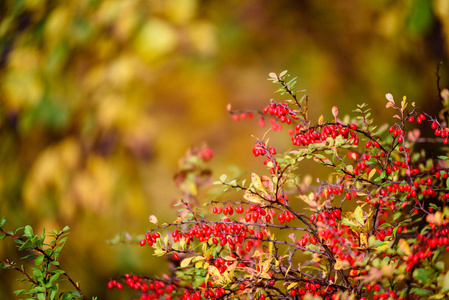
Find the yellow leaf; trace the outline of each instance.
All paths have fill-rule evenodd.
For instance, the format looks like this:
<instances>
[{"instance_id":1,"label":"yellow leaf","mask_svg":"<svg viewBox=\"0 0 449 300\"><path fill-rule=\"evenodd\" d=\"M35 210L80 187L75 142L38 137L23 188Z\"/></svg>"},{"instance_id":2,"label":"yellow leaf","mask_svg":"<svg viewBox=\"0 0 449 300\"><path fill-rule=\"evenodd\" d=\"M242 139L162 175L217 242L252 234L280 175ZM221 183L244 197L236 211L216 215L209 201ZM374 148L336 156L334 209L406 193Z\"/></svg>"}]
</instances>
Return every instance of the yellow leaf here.
<instances>
[{"instance_id":1,"label":"yellow leaf","mask_svg":"<svg viewBox=\"0 0 449 300\"><path fill-rule=\"evenodd\" d=\"M208 274L209 274L213 277L215 281L221 281L222 279L222 277L219 271L215 266L211 265L212 266L209 266L208 270Z\"/></svg>"},{"instance_id":2,"label":"yellow leaf","mask_svg":"<svg viewBox=\"0 0 449 300\"><path fill-rule=\"evenodd\" d=\"M195 269L201 269L202 265L203 267L203 262L201 261L197 261L195 264Z\"/></svg>"},{"instance_id":3,"label":"yellow leaf","mask_svg":"<svg viewBox=\"0 0 449 300\"><path fill-rule=\"evenodd\" d=\"M273 242L270 242L269 245L269 255L271 258L272 254L273 246ZM272 234L271 239L271 240L275 240L275 238L274 234Z\"/></svg>"},{"instance_id":4,"label":"yellow leaf","mask_svg":"<svg viewBox=\"0 0 449 300\"><path fill-rule=\"evenodd\" d=\"M390 243L386 242L383 243L383 244L375 248L376 250L381 251L385 251L390 248Z\"/></svg>"},{"instance_id":5,"label":"yellow leaf","mask_svg":"<svg viewBox=\"0 0 449 300\"><path fill-rule=\"evenodd\" d=\"M285 275L286 277L288 273L291 268L292 265L290 264L285 273Z\"/></svg>"},{"instance_id":6,"label":"yellow leaf","mask_svg":"<svg viewBox=\"0 0 449 300\"><path fill-rule=\"evenodd\" d=\"M269 193L267 192L261 179L257 174L253 173L251 175L252 184L255 190L263 197L269 199L267 198L271 198Z\"/></svg>"},{"instance_id":7,"label":"yellow leaf","mask_svg":"<svg viewBox=\"0 0 449 300\"><path fill-rule=\"evenodd\" d=\"M398 243L399 248L405 255L409 256L411 253L411 252L410 248L408 244L404 239L400 239Z\"/></svg>"},{"instance_id":8,"label":"yellow leaf","mask_svg":"<svg viewBox=\"0 0 449 300\"><path fill-rule=\"evenodd\" d=\"M313 201L313 196L311 199L310 195L314 195L313 194L312 192L309 196L304 195L299 195L299 198L305 202L311 207L314 208L318 208L320 206L314 199Z\"/></svg>"},{"instance_id":9,"label":"yellow leaf","mask_svg":"<svg viewBox=\"0 0 449 300\"><path fill-rule=\"evenodd\" d=\"M290 283L287 287L287 290L289 290L297 287L298 285L298 283L296 282L292 282L294 283Z\"/></svg>"},{"instance_id":10,"label":"yellow leaf","mask_svg":"<svg viewBox=\"0 0 449 300\"><path fill-rule=\"evenodd\" d=\"M260 178L256 173L252 173L251 175L251 179L254 187L256 190L265 191L264 187L263 186Z\"/></svg>"},{"instance_id":11,"label":"yellow leaf","mask_svg":"<svg viewBox=\"0 0 449 300\"><path fill-rule=\"evenodd\" d=\"M182 269L183 268L186 268L188 265L189 267L189 265L194 257L192 256L193 257L189 257L182 260L180 265Z\"/></svg>"},{"instance_id":12,"label":"yellow leaf","mask_svg":"<svg viewBox=\"0 0 449 300\"><path fill-rule=\"evenodd\" d=\"M354 213L354 217L356 221L362 225L364 224L363 211L359 205L355 210Z\"/></svg>"},{"instance_id":13,"label":"yellow leaf","mask_svg":"<svg viewBox=\"0 0 449 300\"><path fill-rule=\"evenodd\" d=\"M362 245L367 246L368 244L367 235L364 233L360 233L360 237L361 243Z\"/></svg>"},{"instance_id":14,"label":"yellow leaf","mask_svg":"<svg viewBox=\"0 0 449 300\"><path fill-rule=\"evenodd\" d=\"M345 261L344 261L337 259L337 261L334 266L334 269L337 270L345 269L349 267L349 262Z\"/></svg>"},{"instance_id":15,"label":"yellow leaf","mask_svg":"<svg viewBox=\"0 0 449 300\"><path fill-rule=\"evenodd\" d=\"M252 192L246 191L244 195L244 199L245 199L250 202L257 203L261 203L261 199L260 196L253 194Z\"/></svg>"}]
</instances>

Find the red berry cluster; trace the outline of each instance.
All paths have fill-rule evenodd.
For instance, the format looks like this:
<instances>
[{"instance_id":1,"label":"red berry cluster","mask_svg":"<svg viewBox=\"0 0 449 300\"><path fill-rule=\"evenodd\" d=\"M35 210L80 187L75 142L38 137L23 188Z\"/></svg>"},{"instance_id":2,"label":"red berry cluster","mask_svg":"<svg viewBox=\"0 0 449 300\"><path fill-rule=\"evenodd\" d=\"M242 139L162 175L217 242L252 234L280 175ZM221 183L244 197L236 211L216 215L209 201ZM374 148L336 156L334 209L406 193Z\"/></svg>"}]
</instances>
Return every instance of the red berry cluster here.
<instances>
[{"instance_id":1,"label":"red berry cluster","mask_svg":"<svg viewBox=\"0 0 449 300\"><path fill-rule=\"evenodd\" d=\"M273 156L273 155L278 154L277 153L274 147L267 147L264 142L258 140L252 150L253 154L257 157L258 156L262 156L266 155L266 159L263 161L264 165L267 165L271 164L270 169L270 174L274 175L276 171L280 170L280 166L276 160Z\"/></svg>"},{"instance_id":2,"label":"red berry cluster","mask_svg":"<svg viewBox=\"0 0 449 300\"><path fill-rule=\"evenodd\" d=\"M405 300L405 299L401 297L397 297L396 293L392 290L385 291L381 291L381 288L379 284L373 284L371 285L367 285L367 287L366 287L368 291L372 291L375 293L373 297L373 300L385 300L390 299ZM363 297L359 299L361 300L365 300L368 298L364 297Z\"/></svg>"},{"instance_id":3,"label":"red berry cluster","mask_svg":"<svg viewBox=\"0 0 449 300\"><path fill-rule=\"evenodd\" d=\"M288 103L279 103L277 102L273 99L271 99L269 105L264 108L263 113L265 114L267 113L273 116L275 116L279 118L282 123L286 122L284 123L290 124L292 119L298 119L297 115L295 111L289 108Z\"/></svg>"},{"instance_id":4,"label":"red berry cluster","mask_svg":"<svg viewBox=\"0 0 449 300\"><path fill-rule=\"evenodd\" d=\"M153 300L160 299L171 300L174 293L177 287L177 283L172 283L168 284L163 281L159 280L155 280L143 278L133 275L125 274L124 278L127 285L132 289L140 291L141 293L139 300Z\"/></svg>"},{"instance_id":5,"label":"red berry cluster","mask_svg":"<svg viewBox=\"0 0 449 300\"><path fill-rule=\"evenodd\" d=\"M257 247L260 245L260 241L267 232L259 231L255 232L251 227L244 224L236 224L226 217L222 222L217 222L214 224L208 224L204 223L200 225L195 224L188 232L183 233L176 229L172 233L175 242L179 241L182 237L186 239L186 244L189 244L196 240L199 242L211 241L214 245L219 245L223 247L227 245L234 251L239 251L240 255L245 255L247 250L249 252L253 247ZM217 209L218 214L219 209Z\"/></svg>"},{"instance_id":6,"label":"red berry cluster","mask_svg":"<svg viewBox=\"0 0 449 300\"><path fill-rule=\"evenodd\" d=\"M148 243L149 246L153 246L153 244L157 242L157 238L158 240L161 236L160 233L156 232L152 233L146 233L145 238L140 241L140 246L144 246Z\"/></svg>"},{"instance_id":7,"label":"red berry cluster","mask_svg":"<svg viewBox=\"0 0 449 300\"><path fill-rule=\"evenodd\" d=\"M338 288L331 286L325 287L324 289L320 283L315 283L312 281L306 281L302 287L294 288L289 290L289 294L296 299L305 299L311 296L317 297L321 297L321 299L328 300L332 300L336 299L336 294L339 290Z\"/></svg>"},{"instance_id":8,"label":"red berry cluster","mask_svg":"<svg viewBox=\"0 0 449 300\"><path fill-rule=\"evenodd\" d=\"M201 290L189 290L185 289L183 294L181 298L179 299L184 300L198 300L202 299L202 295L207 299L219 299L226 295L226 291L223 287L219 287L215 288L209 286L206 290L206 286L203 282L200 287L205 291L202 294ZM213 284L209 281L209 285Z\"/></svg>"},{"instance_id":9,"label":"red berry cluster","mask_svg":"<svg viewBox=\"0 0 449 300\"><path fill-rule=\"evenodd\" d=\"M241 112L240 114L235 112L233 113L232 114L232 119L235 121L244 120L248 118L248 119L252 119L254 116L255 115L251 112Z\"/></svg>"},{"instance_id":10,"label":"red berry cluster","mask_svg":"<svg viewBox=\"0 0 449 300\"><path fill-rule=\"evenodd\" d=\"M300 146L306 146L310 144L319 143L326 140L328 137L332 137L334 139L341 136L349 142L355 145L358 145L359 139L357 136L357 126L354 124L345 125L338 123L330 124L320 125L313 127L308 127L307 129L301 130L301 125L297 124L295 127L296 134L294 134L291 138L293 145Z\"/></svg>"},{"instance_id":11,"label":"red berry cluster","mask_svg":"<svg viewBox=\"0 0 449 300\"><path fill-rule=\"evenodd\" d=\"M449 142L449 128L443 128L436 120L432 120L431 125L431 129L435 130L434 131L434 135L443 138L443 144L447 145ZM423 115L425 114L420 114L417 118L417 122L420 123L426 119L427 118ZM411 124L415 120L414 116L410 116L408 120Z\"/></svg>"},{"instance_id":12,"label":"red berry cluster","mask_svg":"<svg viewBox=\"0 0 449 300\"><path fill-rule=\"evenodd\" d=\"M268 212L263 208L259 205L254 204L252 205L251 205L247 208L246 213L244 219L247 222L251 222L251 221L255 223L259 221L264 219L264 221L268 223L270 222L272 218L272 214Z\"/></svg>"},{"instance_id":13,"label":"red berry cluster","mask_svg":"<svg viewBox=\"0 0 449 300\"><path fill-rule=\"evenodd\" d=\"M435 252L437 247L446 247L446 251L449 251L449 241L448 237L449 229L445 226L444 228L432 230L424 234L418 234L416 241L413 248L413 252L408 257L406 261L406 272L410 272L414 268L423 263L423 261L427 259L431 259ZM440 225L447 226L449 222L447 220ZM431 226L435 229L435 223Z\"/></svg>"},{"instance_id":14,"label":"red berry cluster","mask_svg":"<svg viewBox=\"0 0 449 300\"><path fill-rule=\"evenodd\" d=\"M112 280L108 282L108 288L111 289L115 288L116 287L121 290L122 288L123 290L123 285L119 282L116 281L118 280Z\"/></svg>"},{"instance_id":15,"label":"red berry cluster","mask_svg":"<svg viewBox=\"0 0 449 300\"><path fill-rule=\"evenodd\" d=\"M285 222L289 222L295 219L295 217L292 212L288 211L278 213L277 216L277 218L280 224L283 224Z\"/></svg>"}]
</instances>

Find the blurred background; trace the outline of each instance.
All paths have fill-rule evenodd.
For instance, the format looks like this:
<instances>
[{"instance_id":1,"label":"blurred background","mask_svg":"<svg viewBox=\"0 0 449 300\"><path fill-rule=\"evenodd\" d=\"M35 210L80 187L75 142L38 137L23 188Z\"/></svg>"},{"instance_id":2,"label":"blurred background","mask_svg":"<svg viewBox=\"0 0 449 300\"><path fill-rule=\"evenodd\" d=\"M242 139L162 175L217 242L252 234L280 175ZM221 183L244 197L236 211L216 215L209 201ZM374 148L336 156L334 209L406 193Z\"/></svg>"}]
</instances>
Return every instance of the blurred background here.
<instances>
[{"instance_id":1,"label":"blurred background","mask_svg":"<svg viewBox=\"0 0 449 300\"><path fill-rule=\"evenodd\" d=\"M247 171L267 172L250 152L255 140L249 134L261 137L267 129L258 127L256 119L234 123L225 110L228 103L235 109L262 109L272 97L279 99L275 86L267 80L269 72L280 72L285 69L298 78L298 89L305 89L310 97L312 120L322 115L330 119L332 106L337 104L341 115L350 113L357 104L368 103L379 123L390 119L392 111L385 110L385 93L391 93L399 100L404 94L424 110L436 114L439 106L435 72L441 60L441 87L448 87L449 0L392 0L302 1L236 0L218 1L196 0L1 0L0 6L0 216L6 216L8 229L30 224L39 232L44 228L61 230L66 224L72 228L60 263L91 298L96 295L100 299L130 299L131 292L106 290L108 280L128 272L151 275L161 274L162 261L152 257L150 249L132 245L107 245L106 241L121 233L142 234L150 227L148 216L156 213L162 222L171 221L176 213L168 207L179 195L172 180L180 159L189 147L207 143L216 153L211 165L215 179L222 173L232 174L233 165ZM14 299L12 291L22 286L16 280L17 272L0 270L0 299ZM1 241L0 258L17 258L14 246L9 242Z\"/></svg>"}]
</instances>

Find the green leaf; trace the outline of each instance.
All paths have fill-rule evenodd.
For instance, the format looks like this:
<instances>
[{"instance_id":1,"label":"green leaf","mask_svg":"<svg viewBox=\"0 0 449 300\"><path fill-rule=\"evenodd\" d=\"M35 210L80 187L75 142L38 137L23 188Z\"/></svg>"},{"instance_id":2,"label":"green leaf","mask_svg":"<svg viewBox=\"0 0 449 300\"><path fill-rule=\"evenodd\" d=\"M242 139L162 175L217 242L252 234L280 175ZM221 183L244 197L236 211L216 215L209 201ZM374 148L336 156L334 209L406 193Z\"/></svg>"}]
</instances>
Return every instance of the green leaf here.
<instances>
[{"instance_id":1,"label":"green leaf","mask_svg":"<svg viewBox=\"0 0 449 300\"><path fill-rule=\"evenodd\" d=\"M432 294L432 293L422 288L412 288L410 292L420 296L428 296Z\"/></svg>"},{"instance_id":2,"label":"green leaf","mask_svg":"<svg viewBox=\"0 0 449 300\"><path fill-rule=\"evenodd\" d=\"M220 180L222 183L226 181L227 177L227 175L226 174L222 174L219 179L220 179Z\"/></svg>"},{"instance_id":3,"label":"green leaf","mask_svg":"<svg viewBox=\"0 0 449 300\"><path fill-rule=\"evenodd\" d=\"M43 241L41 237L37 235L33 237L31 241L32 245L36 247L40 248L42 247Z\"/></svg>"},{"instance_id":4,"label":"green leaf","mask_svg":"<svg viewBox=\"0 0 449 300\"><path fill-rule=\"evenodd\" d=\"M16 290L13 292L16 296L21 295L23 295L27 293L27 291L23 289L19 290Z\"/></svg>"},{"instance_id":5,"label":"green leaf","mask_svg":"<svg viewBox=\"0 0 449 300\"><path fill-rule=\"evenodd\" d=\"M35 265L38 266L42 264L44 260L45 256L44 255L40 255L36 257L34 261L35 261Z\"/></svg>"},{"instance_id":6,"label":"green leaf","mask_svg":"<svg viewBox=\"0 0 449 300\"><path fill-rule=\"evenodd\" d=\"M29 250L29 249L33 248L32 243L30 239L27 239L26 242L21 245L18 250L21 251L25 250Z\"/></svg>"},{"instance_id":7,"label":"green leaf","mask_svg":"<svg viewBox=\"0 0 449 300\"><path fill-rule=\"evenodd\" d=\"M418 268L420 269L415 269L413 273L413 277L420 282L427 282L429 278L429 275L427 271L426 273L426 270L422 268Z\"/></svg>"},{"instance_id":8,"label":"green leaf","mask_svg":"<svg viewBox=\"0 0 449 300\"><path fill-rule=\"evenodd\" d=\"M347 219L348 218L343 218L341 222L342 225L352 226L357 227L358 225L351 220Z\"/></svg>"},{"instance_id":9,"label":"green leaf","mask_svg":"<svg viewBox=\"0 0 449 300\"><path fill-rule=\"evenodd\" d=\"M34 276L37 277L42 277L43 275L42 270L40 268L34 267L32 268Z\"/></svg>"},{"instance_id":10,"label":"green leaf","mask_svg":"<svg viewBox=\"0 0 449 300\"><path fill-rule=\"evenodd\" d=\"M0 227L1 229L4 225L6 221L4 217L2 217L2 219L0 221Z\"/></svg>"},{"instance_id":11,"label":"green leaf","mask_svg":"<svg viewBox=\"0 0 449 300\"><path fill-rule=\"evenodd\" d=\"M403 212L402 211L398 211L400 212L395 213L393 217L393 220L397 220L398 218L402 216Z\"/></svg>"},{"instance_id":12,"label":"green leaf","mask_svg":"<svg viewBox=\"0 0 449 300\"><path fill-rule=\"evenodd\" d=\"M27 238L31 238L35 235L34 234L32 227L28 225L26 225L24 229L24 236L29 237Z\"/></svg>"},{"instance_id":13,"label":"green leaf","mask_svg":"<svg viewBox=\"0 0 449 300\"><path fill-rule=\"evenodd\" d=\"M63 246L68 238L67 236L65 237L63 237L63 238L59 240L59 244L63 244L61 245Z\"/></svg>"},{"instance_id":14,"label":"green leaf","mask_svg":"<svg viewBox=\"0 0 449 300\"><path fill-rule=\"evenodd\" d=\"M349 173L353 173L353 166L352 165L348 165L347 164L346 169Z\"/></svg>"},{"instance_id":15,"label":"green leaf","mask_svg":"<svg viewBox=\"0 0 449 300\"><path fill-rule=\"evenodd\" d=\"M49 282L51 284L59 278L60 274L55 274L51 276Z\"/></svg>"},{"instance_id":16,"label":"green leaf","mask_svg":"<svg viewBox=\"0 0 449 300\"><path fill-rule=\"evenodd\" d=\"M52 300L56 299L56 296L59 288L58 284L55 284L53 288L51 289L50 296L50 300Z\"/></svg>"}]
</instances>

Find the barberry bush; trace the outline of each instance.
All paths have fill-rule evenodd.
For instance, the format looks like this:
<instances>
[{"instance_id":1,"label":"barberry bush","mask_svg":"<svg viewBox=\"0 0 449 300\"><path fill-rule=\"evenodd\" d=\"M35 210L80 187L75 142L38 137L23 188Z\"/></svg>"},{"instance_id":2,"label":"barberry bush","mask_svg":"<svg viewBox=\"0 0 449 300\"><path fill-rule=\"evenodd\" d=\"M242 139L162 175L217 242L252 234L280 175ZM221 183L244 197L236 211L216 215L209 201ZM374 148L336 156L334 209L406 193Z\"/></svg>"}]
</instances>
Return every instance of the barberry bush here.
<instances>
[{"instance_id":1,"label":"barberry bush","mask_svg":"<svg viewBox=\"0 0 449 300\"><path fill-rule=\"evenodd\" d=\"M109 288L128 286L136 291L136 299L180 299L184 300L219 299L447 299L449 295L449 269L444 259L449 247L449 208L446 204L449 199L449 169L447 151L449 132L447 125L448 91L439 89L442 112L438 118L428 115L404 97L397 102L390 93L386 95L386 108L393 113L392 123L377 126L367 105L358 105L351 117L339 119L337 105L329 110L329 116L320 116L316 122L308 115L308 96L295 93L296 80L285 71L279 74L271 73L269 79L280 86L279 91L286 101L271 100L262 111L228 110L234 120L258 117L262 126L268 123L273 131L278 131L291 141L291 148L282 153L264 137L256 140L252 153L263 160L267 174L252 173L247 179L230 179L224 174L214 183L222 186L222 192L218 198L202 204L197 191L209 182L210 174L205 163L213 155L210 149L197 149L187 155L175 180L183 190L183 197L178 204L179 216L174 222L160 224L156 216L151 215L150 220L154 225L140 242L142 247L151 247L154 255L167 257L171 264L171 271L157 278L126 274L109 282ZM306 159L330 170L326 175L312 180L302 165ZM239 200L228 200L232 191L240 193ZM426 154L423 145L427 145L435 155ZM431 136L424 136L424 132L432 132Z\"/></svg>"}]
</instances>

